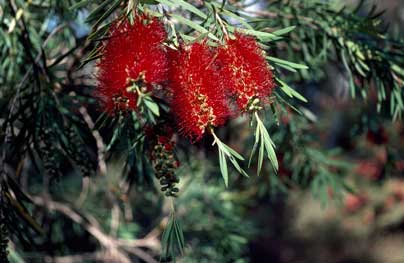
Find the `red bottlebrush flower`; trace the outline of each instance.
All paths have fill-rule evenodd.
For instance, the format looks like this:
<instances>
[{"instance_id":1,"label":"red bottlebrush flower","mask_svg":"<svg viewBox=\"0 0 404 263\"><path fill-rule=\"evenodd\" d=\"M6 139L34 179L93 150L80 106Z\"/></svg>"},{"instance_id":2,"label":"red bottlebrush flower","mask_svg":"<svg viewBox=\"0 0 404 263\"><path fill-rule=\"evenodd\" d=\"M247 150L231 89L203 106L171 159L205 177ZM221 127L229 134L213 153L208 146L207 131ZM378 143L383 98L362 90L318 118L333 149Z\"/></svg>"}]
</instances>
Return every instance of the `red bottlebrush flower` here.
<instances>
[{"instance_id":1,"label":"red bottlebrush flower","mask_svg":"<svg viewBox=\"0 0 404 263\"><path fill-rule=\"evenodd\" d=\"M192 140L197 141L203 136L207 128L211 126L217 127L223 125L229 114L229 109L226 102L224 91L219 73L216 67L215 58L210 48L205 43L195 43L189 46L183 46L177 51L169 51L171 64L169 76L170 78L169 84L172 94L172 109L179 122L178 125L182 134L191 137Z\"/></svg>"},{"instance_id":2,"label":"red bottlebrush flower","mask_svg":"<svg viewBox=\"0 0 404 263\"><path fill-rule=\"evenodd\" d=\"M218 49L217 58L219 62L221 74L224 80L224 84L230 94L236 96L236 102L241 111L246 111L248 106L255 98L265 100L271 93L274 86L273 75L265 58L263 50L262 51L253 37L244 35L237 33L234 39L228 39L225 45L224 45Z\"/></svg>"},{"instance_id":3,"label":"red bottlebrush flower","mask_svg":"<svg viewBox=\"0 0 404 263\"><path fill-rule=\"evenodd\" d=\"M101 57L97 65L99 69L98 78L97 96L102 100L107 111L112 113L116 110L136 109L137 95L136 91L131 92L127 91L127 87L138 81L142 86L146 86L150 88L151 85L160 84L167 80L168 66L168 61L166 51L163 44L167 36L163 24L156 18L151 18L145 15L135 17L133 25L126 21L118 21L111 25L108 39L103 43Z\"/></svg>"}]
</instances>

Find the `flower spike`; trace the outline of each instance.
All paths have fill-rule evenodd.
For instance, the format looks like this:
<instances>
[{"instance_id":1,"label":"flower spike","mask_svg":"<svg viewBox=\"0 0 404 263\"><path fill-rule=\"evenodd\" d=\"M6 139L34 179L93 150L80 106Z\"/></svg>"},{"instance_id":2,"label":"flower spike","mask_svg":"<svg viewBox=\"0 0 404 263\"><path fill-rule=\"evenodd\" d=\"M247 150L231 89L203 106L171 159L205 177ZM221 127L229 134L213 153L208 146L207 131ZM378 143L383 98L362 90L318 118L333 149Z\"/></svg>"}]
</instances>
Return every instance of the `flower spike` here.
<instances>
[{"instance_id":1,"label":"flower spike","mask_svg":"<svg viewBox=\"0 0 404 263\"><path fill-rule=\"evenodd\" d=\"M261 103L266 101L271 94L274 87L273 75L269 65L266 60L264 51L260 49L256 41L253 37L236 33L235 39L227 39L226 43L217 50L217 58L224 85L230 95L234 96L239 109L244 112L260 109Z\"/></svg>"},{"instance_id":2,"label":"flower spike","mask_svg":"<svg viewBox=\"0 0 404 263\"><path fill-rule=\"evenodd\" d=\"M158 85L164 83L168 77L168 61L166 51L163 43L166 39L167 35L163 24L156 18L152 18L146 15L143 15L135 17L132 25L128 20L120 21L116 21L111 25L108 36L108 39L104 41L101 53L101 58L97 64L98 70L96 95L101 100L106 112L113 114L122 111L137 109L138 92L132 86L139 87L144 90L149 90L154 85Z\"/></svg>"},{"instance_id":3,"label":"flower spike","mask_svg":"<svg viewBox=\"0 0 404 263\"><path fill-rule=\"evenodd\" d=\"M178 121L178 126L182 134L191 138L193 142L200 140L209 127L218 127L224 124L229 114L229 109L226 102L225 95L220 76L215 63L215 57L206 42L197 43L187 46L182 46L177 50L170 51L170 60L171 64L169 76L170 76L169 86L172 93L172 100L171 104L173 112Z\"/></svg>"},{"instance_id":4,"label":"flower spike","mask_svg":"<svg viewBox=\"0 0 404 263\"><path fill-rule=\"evenodd\" d=\"M217 54L217 58L221 73L224 79L224 84L229 94L235 97L237 105L241 112L246 112L253 113L257 124L255 135L255 143L250 158L249 164L258 147L258 162L257 175L261 172L264 154L265 151L275 171L278 171L278 164L274 148L276 148L270 137L263 123L259 117L258 112L263 109L263 103L267 102L275 86L272 72L269 65L266 60L264 51L260 49L256 40L252 37L236 33L234 39L227 39L225 45L219 48Z\"/></svg>"}]
</instances>

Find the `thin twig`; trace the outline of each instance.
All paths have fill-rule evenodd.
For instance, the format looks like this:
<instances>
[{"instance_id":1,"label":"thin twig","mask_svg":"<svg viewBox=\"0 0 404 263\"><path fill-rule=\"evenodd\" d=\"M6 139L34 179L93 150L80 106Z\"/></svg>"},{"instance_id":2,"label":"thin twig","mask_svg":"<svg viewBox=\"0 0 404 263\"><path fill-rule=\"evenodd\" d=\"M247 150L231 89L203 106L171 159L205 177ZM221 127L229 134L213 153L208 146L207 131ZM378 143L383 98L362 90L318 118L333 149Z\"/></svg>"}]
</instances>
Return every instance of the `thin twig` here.
<instances>
[{"instance_id":1,"label":"thin twig","mask_svg":"<svg viewBox=\"0 0 404 263\"><path fill-rule=\"evenodd\" d=\"M56 211L61 213L74 222L80 225L100 243L112 257L114 257L115 262L129 263L132 262L127 254L132 254L138 257L148 263L158 263L152 256L143 251L140 247L145 247L153 249L156 247L156 242L159 242L157 238L160 232L156 231L153 231L143 239L133 240L130 241L126 240L117 239L106 234L98 223L95 218L78 212L67 204L55 201L50 199L46 200L39 196L33 196L32 199L35 205L44 207L49 210Z\"/></svg>"},{"instance_id":2,"label":"thin twig","mask_svg":"<svg viewBox=\"0 0 404 263\"><path fill-rule=\"evenodd\" d=\"M104 177L107 173L107 166L105 160L105 153L106 147L102 137L97 129L95 129L95 125L94 122L88 112L86 108L82 106L78 109L83 117L84 120L91 131L93 136L96 141L97 150L98 150L97 154L98 158L98 167L100 175L104 175Z\"/></svg>"}]
</instances>

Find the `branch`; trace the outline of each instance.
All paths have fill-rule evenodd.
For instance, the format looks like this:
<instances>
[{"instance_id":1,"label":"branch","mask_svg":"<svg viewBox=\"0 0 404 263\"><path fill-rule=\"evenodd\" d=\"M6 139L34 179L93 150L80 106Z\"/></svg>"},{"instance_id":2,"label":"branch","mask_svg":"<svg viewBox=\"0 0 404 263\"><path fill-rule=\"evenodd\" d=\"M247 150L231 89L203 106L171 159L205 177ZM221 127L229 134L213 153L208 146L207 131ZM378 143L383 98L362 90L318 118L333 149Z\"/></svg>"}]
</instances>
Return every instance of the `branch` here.
<instances>
[{"instance_id":1,"label":"branch","mask_svg":"<svg viewBox=\"0 0 404 263\"><path fill-rule=\"evenodd\" d=\"M96 144L98 152L98 168L101 175L106 175L107 173L107 168L105 160L105 151L106 147L102 137L99 132L98 130L94 129L95 125L94 122L85 107L80 107L80 109L79 110L82 116L88 127L91 131L93 136L96 141Z\"/></svg>"},{"instance_id":2,"label":"branch","mask_svg":"<svg viewBox=\"0 0 404 263\"><path fill-rule=\"evenodd\" d=\"M32 199L35 204L49 210L61 213L83 227L88 233L98 240L98 241L106 250L110 256L114 258L115 262L129 263L132 262L127 253L133 254L134 255L148 263L159 263L154 258L138 247L144 247L155 248L155 244L157 241L155 235L147 236L144 239L134 240L129 243L119 239L114 238L104 233L95 218L91 218L77 212L68 205L63 203L52 200L45 200L41 197L37 196L33 196Z\"/></svg>"}]
</instances>

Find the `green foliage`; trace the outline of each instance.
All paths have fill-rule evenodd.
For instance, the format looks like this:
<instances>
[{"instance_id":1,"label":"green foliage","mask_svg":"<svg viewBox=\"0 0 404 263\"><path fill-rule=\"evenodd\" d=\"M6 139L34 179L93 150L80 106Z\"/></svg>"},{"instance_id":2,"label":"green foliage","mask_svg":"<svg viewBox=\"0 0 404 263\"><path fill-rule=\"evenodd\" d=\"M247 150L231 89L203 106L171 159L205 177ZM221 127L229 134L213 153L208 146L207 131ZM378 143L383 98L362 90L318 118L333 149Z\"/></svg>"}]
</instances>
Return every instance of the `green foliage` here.
<instances>
[{"instance_id":1,"label":"green foliage","mask_svg":"<svg viewBox=\"0 0 404 263\"><path fill-rule=\"evenodd\" d=\"M248 262L245 256L248 251L248 241L258 230L254 228L250 220L245 220L245 217L248 213L246 203L240 200L241 196L239 192L231 191L226 191L222 184L217 184L218 180L205 181L200 173L193 178L177 201L179 207L184 207L184 215L182 219L186 240L186 245L184 251L184 256L178 261L183 262L210 262L214 261L223 262L233 261L242 262ZM204 187L200 187L202 183Z\"/></svg>"},{"instance_id":2,"label":"green foliage","mask_svg":"<svg viewBox=\"0 0 404 263\"><path fill-rule=\"evenodd\" d=\"M182 254L185 246L185 241L181 224L176 218L174 212L170 217L167 226L162 235L162 261L169 261L173 260L175 263L175 258L178 253Z\"/></svg>"},{"instance_id":3,"label":"green foliage","mask_svg":"<svg viewBox=\"0 0 404 263\"><path fill-rule=\"evenodd\" d=\"M255 135L255 140L249 163L250 165L252 157L259 146L258 155L258 162L257 175L259 175L261 171L264 157L264 151L266 152L267 156L276 172L279 168L277 158L275 152L275 145L271 139L267 130L265 126L259 117L257 112L255 112L254 115L257 123L256 128Z\"/></svg>"},{"instance_id":4,"label":"green foliage","mask_svg":"<svg viewBox=\"0 0 404 263\"><path fill-rule=\"evenodd\" d=\"M227 188L229 179L228 175L227 160L228 158L233 165L236 170L241 174L247 177L248 177L248 175L240 166L237 160L243 161L244 159L240 154L235 151L225 144L217 137L212 128L211 132L214 138L213 146L215 143L218 147L219 161L221 173L225 184Z\"/></svg>"},{"instance_id":5,"label":"green foliage","mask_svg":"<svg viewBox=\"0 0 404 263\"><path fill-rule=\"evenodd\" d=\"M305 61L310 69L302 72L301 77L305 79L312 79L325 76L322 66L330 60L338 62L340 68L345 71L349 81L350 96L354 98L359 95L364 99L368 99L369 93L374 86L377 93L377 108L380 113L384 108L395 120L400 119L404 109L402 101L404 94L402 88L404 84L402 71L404 66L403 42L399 39L392 38L385 35L386 29L382 19L383 12L378 12L375 5L364 15L363 8L367 9L365 5L366 1L361 0L355 10L345 7L337 9L334 2L303 1L276 1L268 6L268 10L262 14L271 19L266 22L260 22L261 25L285 26L297 25L296 29L292 32L289 44L285 46L288 59L295 61Z\"/></svg>"}]
</instances>

